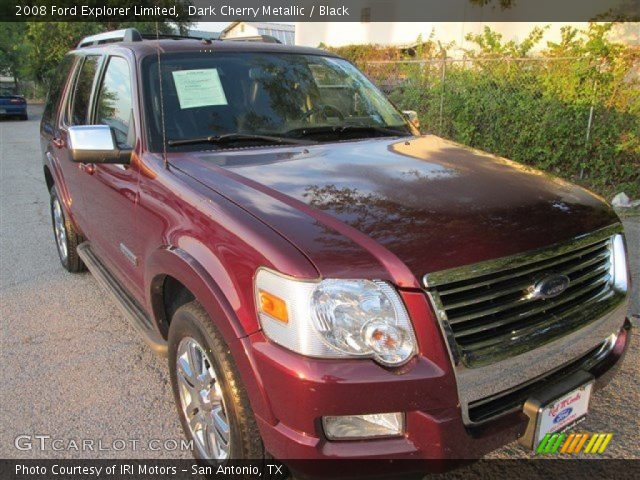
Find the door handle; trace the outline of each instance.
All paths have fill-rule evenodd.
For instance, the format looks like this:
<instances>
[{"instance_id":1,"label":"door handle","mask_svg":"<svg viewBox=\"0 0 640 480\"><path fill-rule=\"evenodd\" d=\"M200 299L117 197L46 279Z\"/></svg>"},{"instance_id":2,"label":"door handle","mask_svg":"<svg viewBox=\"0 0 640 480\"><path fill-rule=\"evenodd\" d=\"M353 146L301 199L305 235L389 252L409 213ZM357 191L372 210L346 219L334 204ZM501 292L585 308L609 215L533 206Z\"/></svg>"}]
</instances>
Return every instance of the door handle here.
<instances>
[{"instance_id":1,"label":"door handle","mask_svg":"<svg viewBox=\"0 0 640 480\"><path fill-rule=\"evenodd\" d=\"M79 163L79 169L84 172L90 175L94 174L95 170L95 164Z\"/></svg>"},{"instance_id":2,"label":"door handle","mask_svg":"<svg viewBox=\"0 0 640 480\"><path fill-rule=\"evenodd\" d=\"M61 149L59 148L63 148L65 145L65 143L63 139L59 138L53 138L52 142L55 147Z\"/></svg>"}]
</instances>

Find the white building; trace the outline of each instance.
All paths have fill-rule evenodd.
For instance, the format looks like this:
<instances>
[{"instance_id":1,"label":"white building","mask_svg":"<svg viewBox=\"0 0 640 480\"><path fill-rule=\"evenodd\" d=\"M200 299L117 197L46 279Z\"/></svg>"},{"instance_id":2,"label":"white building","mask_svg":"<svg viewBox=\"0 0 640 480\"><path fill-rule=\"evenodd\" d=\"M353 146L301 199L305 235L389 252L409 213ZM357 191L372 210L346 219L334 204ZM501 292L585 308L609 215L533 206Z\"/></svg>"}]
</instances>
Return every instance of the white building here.
<instances>
[{"instance_id":1,"label":"white building","mask_svg":"<svg viewBox=\"0 0 640 480\"><path fill-rule=\"evenodd\" d=\"M261 35L269 35L279 40L282 44L291 45L295 44L295 37L296 27L292 24L286 24L263 22L251 22L237 21L229 24L221 33L221 38L227 38L250 37Z\"/></svg>"},{"instance_id":2,"label":"white building","mask_svg":"<svg viewBox=\"0 0 640 480\"><path fill-rule=\"evenodd\" d=\"M559 41L562 27L568 25L585 30L589 24L585 22L564 23L542 22L365 22L296 22L296 45L316 47L321 43L335 47L356 44L372 44L404 46L414 44L420 35L424 41L432 37L444 45L454 41L457 49L469 49L473 46L464 39L469 34L480 34L486 26L503 35L503 41L513 40L522 41L536 26L543 27L548 26L542 41L538 44L537 49L546 48L547 41ZM611 34L611 39L632 45L640 45L640 23L617 24Z\"/></svg>"}]
</instances>

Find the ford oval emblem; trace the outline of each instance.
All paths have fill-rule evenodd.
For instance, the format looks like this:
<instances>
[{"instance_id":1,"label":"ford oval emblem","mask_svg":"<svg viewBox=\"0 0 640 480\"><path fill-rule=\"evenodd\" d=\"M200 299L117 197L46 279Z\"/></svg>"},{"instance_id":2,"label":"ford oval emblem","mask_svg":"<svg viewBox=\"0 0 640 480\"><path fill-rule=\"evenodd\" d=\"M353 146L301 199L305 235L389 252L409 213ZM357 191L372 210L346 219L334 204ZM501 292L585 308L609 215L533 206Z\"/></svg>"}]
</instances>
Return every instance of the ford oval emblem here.
<instances>
[{"instance_id":1,"label":"ford oval emblem","mask_svg":"<svg viewBox=\"0 0 640 480\"><path fill-rule=\"evenodd\" d=\"M567 289L570 283L570 280L568 276L560 274L550 274L537 281L533 286L529 288L529 298L535 299L538 298L543 299L556 297Z\"/></svg>"},{"instance_id":2,"label":"ford oval emblem","mask_svg":"<svg viewBox=\"0 0 640 480\"><path fill-rule=\"evenodd\" d=\"M571 415L571 414L573 410L572 406L567 408L559 412L556 417L553 421L554 425L561 422Z\"/></svg>"}]
</instances>

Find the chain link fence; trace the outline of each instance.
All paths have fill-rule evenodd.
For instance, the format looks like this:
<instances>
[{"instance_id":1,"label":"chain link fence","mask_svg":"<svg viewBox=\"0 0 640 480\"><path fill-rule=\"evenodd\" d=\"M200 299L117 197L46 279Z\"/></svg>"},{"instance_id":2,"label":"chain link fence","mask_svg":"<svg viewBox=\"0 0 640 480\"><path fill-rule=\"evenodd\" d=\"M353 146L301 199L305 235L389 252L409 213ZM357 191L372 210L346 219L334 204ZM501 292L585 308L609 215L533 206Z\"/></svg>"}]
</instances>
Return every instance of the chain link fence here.
<instances>
[{"instance_id":1,"label":"chain link fence","mask_svg":"<svg viewBox=\"0 0 640 480\"><path fill-rule=\"evenodd\" d=\"M417 111L424 131L503 156L574 179L584 179L587 184L602 191L630 184L632 190L640 185L640 114L639 63L635 62L602 63L586 57L472 58L452 58L445 57L427 60L371 61L359 65L365 72L401 109Z\"/></svg>"}]
</instances>

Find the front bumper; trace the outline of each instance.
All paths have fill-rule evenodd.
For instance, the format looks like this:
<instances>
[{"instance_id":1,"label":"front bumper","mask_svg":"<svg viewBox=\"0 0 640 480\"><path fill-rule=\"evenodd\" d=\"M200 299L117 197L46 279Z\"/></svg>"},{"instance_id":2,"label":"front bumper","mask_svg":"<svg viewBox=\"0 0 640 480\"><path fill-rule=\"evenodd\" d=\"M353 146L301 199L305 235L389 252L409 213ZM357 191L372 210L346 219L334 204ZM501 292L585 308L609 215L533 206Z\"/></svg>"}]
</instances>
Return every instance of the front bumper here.
<instances>
[{"instance_id":1,"label":"front bumper","mask_svg":"<svg viewBox=\"0 0 640 480\"><path fill-rule=\"evenodd\" d=\"M561 370L568 360L584 359L584 364L590 367L595 357L600 357L598 350L605 349L605 355L614 345L607 345L606 340L616 340L611 336L619 330L628 309L628 302L623 302L617 307L596 320L576 331L518 356L479 368L466 368L460 365L455 369L461 406L465 423L470 424L482 421L483 412L491 411L489 403L498 403L509 395L516 396L531 389L526 385L531 385L534 389L545 383L546 378L551 377L550 373ZM560 379L564 375L554 375L554 380ZM577 365L578 369L583 365Z\"/></svg>"},{"instance_id":2,"label":"front bumper","mask_svg":"<svg viewBox=\"0 0 640 480\"><path fill-rule=\"evenodd\" d=\"M250 337L255 365L263 384L262 389L276 421L257 418L266 449L277 459L394 459L443 460L476 459L518 438L526 428L527 418L521 410L508 412L490 421L475 426L465 422L453 370L443 342L424 296L419 293L403 293L404 299L413 315L422 308L424 324L417 328L421 353L401 373L388 370L368 360L328 360L305 358L271 343L259 332ZM322 430L321 418L326 415L348 415L393 412L406 412L406 435L398 438L351 441L327 441ZM598 333L591 346L596 347L614 333L619 334L606 353L587 369L597 378L596 390L606 384L628 348L631 324L623 315L617 318L616 327ZM576 358L566 355L554 365L544 363L544 368L561 366L573 362ZM611 326L613 320L607 316L606 324Z\"/></svg>"}]
</instances>

